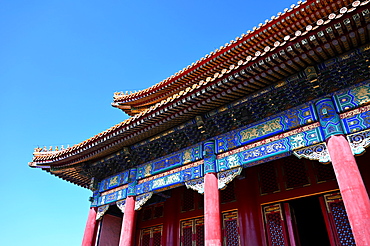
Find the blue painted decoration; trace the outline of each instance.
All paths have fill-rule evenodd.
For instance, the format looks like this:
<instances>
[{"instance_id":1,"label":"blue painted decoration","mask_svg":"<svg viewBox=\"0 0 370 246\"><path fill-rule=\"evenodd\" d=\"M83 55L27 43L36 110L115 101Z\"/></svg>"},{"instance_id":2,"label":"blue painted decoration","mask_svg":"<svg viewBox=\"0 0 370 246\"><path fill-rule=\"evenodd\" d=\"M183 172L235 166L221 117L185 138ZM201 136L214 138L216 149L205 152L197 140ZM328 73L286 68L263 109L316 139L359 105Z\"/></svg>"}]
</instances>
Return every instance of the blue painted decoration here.
<instances>
[{"instance_id":1,"label":"blue painted decoration","mask_svg":"<svg viewBox=\"0 0 370 246\"><path fill-rule=\"evenodd\" d=\"M364 105L369 103L370 101L370 85L367 80L367 83L361 86L356 87L339 94L333 96L334 101L338 111L340 112L344 112Z\"/></svg>"},{"instance_id":2,"label":"blue painted decoration","mask_svg":"<svg viewBox=\"0 0 370 246\"><path fill-rule=\"evenodd\" d=\"M368 105L361 108L352 110L353 111L346 112L340 115L342 119L342 123L346 134L349 134L365 130L370 128L370 105Z\"/></svg>"},{"instance_id":3,"label":"blue painted decoration","mask_svg":"<svg viewBox=\"0 0 370 246\"><path fill-rule=\"evenodd\" d=\"M198 144L185 149L155 160L149 163L146 163L142 165L138 166L137 179L141 179L168 170L190 163L194 162L202 158L202 145Z\"/></svg>"},{"instance_id":4,"label":"blue painted decoration","mask_svg":"<svg viewBox=\"0 0 370 246\"><path fill-rule=\"evenodd\" d=\"M123 188L123 189L113 191L105 193L100 194L100 196L98 195L94 196L94 200L92 204L92 206L99 206L115 202L116 201L124 199L128 196L128 190L127 188Z\"/></svg>"},{"instance_id":5,"label":"blue painted decoration","mask_svg":"<svg viewBox=\"0 0 370 246\"><path fill-rule=\"evenodd\" d=\"M170 187L175 185L182 184L186 181L199 178L204 175L203 170L203 165L200 161L199 163L194 163L169 171L147 178L139 182L136 186L136 196L151 191L162 190L163 188Z\"/></svg>"},{"instance_id":6,"label":"blue painted decoration","mask_svg":"<svg viewBox=\"0 0 370 246\"><path fill-rule=\"evenodd\" d=\"M117 187L128 183L129 172L128 170L124 172L108 178L106 179L105 179L98 184L99 189L99 192L101 192Z\"/></svg>"},{"instance_id":7,"label":"blue painted decoration","mask_svg":"<svg viewBox=\"0 0 370 246\"><path fill-rule=\"evenodd\" d=\"M216 172L216 162L215 147L215 143L212 139L212 141L208 141L204 143L204 148L203 146L204 152L203 150L204 162L204 173L207 173Z\"/></svg>"},{"instance_id":8,"label":"blue painted decoration","mask_svg":"<svg viewBox=\"0 0 370 246\"><path fill-rule=\"evenodd\" d=\"M290 130L312 123L318 120L317 114L316 114L314 106L311 104L304 104L302 106L285 111L277 116L269 117L262 121L251 125L246 126L219 136L215 138L216 142L216 153L221 153L240 146L264 139L264 138L268 137Z\"/></svg>"},{"instance_id":9,"label":"blue painted decoration","mask_svg":"<svg viewBox=\"0 0 370 246\"><path fill-rule=\"evenodd\" d=\"M343 134L343 132L340 119L335 109L333 101L329 98L324 98L320 100L319 100L315 103L317 111L319 116L319 120L321 125L321 128L326 139L333 135L342 134Z\"/></svg>"},{"instance_id":10,"label":"blue painted decoration","mask_svg":"<svg viewBox=\"0 0 370 246\"><path fill-rule=\"evenodd\" d=\"M246 167L254 165L262 160L266 163L266 159L269 159L275 156L288 154L293 150L318 143L323 141L323 138L319 129L319 127L315 127L315 128L305 131L294 134L287 136L284 133L277 137L275 141L269 141L269 139L264 140L255 144L251 144L246 146L243 146L240 150L238 149L226 153L219 156L220 158L217 159L217 172L223 171L237 167L241 166Z\"/></svg>"}]
</instances>

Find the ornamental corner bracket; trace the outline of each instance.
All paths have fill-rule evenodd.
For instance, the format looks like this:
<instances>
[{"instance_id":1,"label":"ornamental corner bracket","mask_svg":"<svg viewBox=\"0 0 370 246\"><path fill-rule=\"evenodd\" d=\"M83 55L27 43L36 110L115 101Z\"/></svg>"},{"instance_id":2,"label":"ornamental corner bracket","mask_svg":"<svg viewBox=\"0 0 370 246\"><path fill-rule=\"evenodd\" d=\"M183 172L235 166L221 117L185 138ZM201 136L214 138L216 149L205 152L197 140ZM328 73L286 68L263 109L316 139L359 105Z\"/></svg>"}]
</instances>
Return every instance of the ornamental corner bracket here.
<instances>
[{"instance_id":1,"label":"ornamental corner bracket","mask_svg":"<svg viewBox=\"0 0 370 246\"><path fill-rule=\"evenodd\" d=\"M233 179L241 174L242 168L243 167L238 167L233 169L232 169L218 173L218 189L225 189L228 183L230 183Z\"/></svg>"},{"instance_id":2,"label":"ornamental corner bracket","mask_svg":"<svg viewBox=\"0 0 370 246\"><path fill-rule=\"evenodd\" d=\"M231 182L234 178L241 174L242 168L243 167L239 167L225 171L217 173L218 181L218 189L222 189L226 188L227 184ZM204 194L204 177L203 177L201 178L200 178L188 181L185 182L186 187L194 190L201 194Z\"/></svg>"},{"instance_id":3,"label":"ornamental corner bracket","mask_svg":"<svg viewBox=\"0 0 370 246\"><path fill-rule=\"evenodd\" d=\"M135 204L135 210L140 210L143 205L152 197L153 193L154 192L150 192L143 194L136 197Z\"/></svg>"},{"instance_id":4,"label":"ornamental corner bracket","mask_svg":"<svg viewBox=\"0 0 370 246\"><path fill-rule=\"evenodd\" d=\"M101 220L106 211L109 209L109 205L106 205L98 207L96 216L96 220Z\"/></svg>"},{"instance_id":5,"label":"ornamental corner bracket","mask_svg":"<svg viewBox=\"0 0 370 246\"><path fill-rule=\"evenodd\" d=\"M197 179L186 181L185 184L187 189L192 189L196 191L200 194L204 194L204 177L202 177Z\"/></svg>"},{"instance_id":6,"label":"ornamental corner bracket","mask_svg":"<svg viewBox=\"0 0 370 246\"><path fill-rule=\"evenodd\" d=\"M326 143L321 143L319 144L303 148L296 150L293 151L293 154L300 159L302 158L306 158L312 160L316 160L324 164L327 164L331 162L331 161L327 147Z\"/></svg>"},{"instance_id":7,"label":"ornamental corner bracket","mask_svg":"<svg viewBox=\"0 0 370 246\"><path fill-rule=\"evenodd\" d=\"M353 155L360 155L364 153L366 148L370 146L370 130L367 130L365 131L349 135L347 135L347 139L351 148Z\"/></svg>"}]
</instances>

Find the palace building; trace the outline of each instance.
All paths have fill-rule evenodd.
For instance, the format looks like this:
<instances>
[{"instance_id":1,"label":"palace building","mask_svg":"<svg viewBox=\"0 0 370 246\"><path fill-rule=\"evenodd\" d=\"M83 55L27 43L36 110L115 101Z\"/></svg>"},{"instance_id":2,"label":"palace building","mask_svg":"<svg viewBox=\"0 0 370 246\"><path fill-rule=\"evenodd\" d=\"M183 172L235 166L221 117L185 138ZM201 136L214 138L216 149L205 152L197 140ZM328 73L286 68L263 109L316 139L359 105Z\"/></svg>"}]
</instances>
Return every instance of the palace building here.
<instances>
[{"instance_id":1,"label":"palace building","mask_svg":"<svg viewBox=\"0 0 370 246\"><path fill-rule=\"evenodd\" d=\"M305 246L370 245L370 154L364 151L370 144L370 0L308 0L292 6L227 44L214 51L166 79L144 90L133 93L115 93L112 105L130 116L128 119L80 143L65 149L36 149L30 167L42 169L62 179L92 190L91 205L82 244L84 246L159 246L232 245L255 246Z\"/></svg>"}]
</instances>

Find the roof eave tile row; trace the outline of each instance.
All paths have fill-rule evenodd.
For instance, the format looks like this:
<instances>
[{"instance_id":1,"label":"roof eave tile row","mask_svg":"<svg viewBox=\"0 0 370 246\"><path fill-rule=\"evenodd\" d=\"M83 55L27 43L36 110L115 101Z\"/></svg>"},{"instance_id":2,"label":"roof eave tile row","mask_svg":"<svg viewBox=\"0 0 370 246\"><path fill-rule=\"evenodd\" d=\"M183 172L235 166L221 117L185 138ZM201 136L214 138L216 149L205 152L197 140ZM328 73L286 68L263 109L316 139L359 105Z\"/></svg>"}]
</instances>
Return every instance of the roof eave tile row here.
<instances>
[{"instance_id":1,"label":"roof eave tile row","mask_svg":"<svg viewBox=\"0 0 370 246\"><path fill-rule=\"evenodd\" d=\"M249 38L256 33L268 25L277 22L295 9L300 8L298 7L304 8L308 4L314 1L310 0L308 1L298 1L297 5L292 4L290 9L286 8L283 13L279 12L278 17L272 16L270 20L265 20L265 23L261 23L256 27L254 27L252 31L248 30L246 34L242 34L241 37L237 37L219 48L213 51L196 61L162 81L148 88L131 94L127 94L116 92L114 96L114 102L128 102L136 100L143 98L146 98L150 95L156 93L173 84L176 80L181 78L183 75L187 74L193 70L199 68L203 65L208 63L213 60L217 60L220 56L222 54L233 48Z\"/></svg>"},{"instance_id":2,"label":"roof eave tile row","mask_svg":"<svg viewBox=\"0 0 370 246\"><path fill-rule=\"evenodd\" d=\"M285 9L283 13L278 13L276 17L272 16L270 20L266 20L265 23L260 23L258 27L254 27L252 31L248 31L247 34L243 34L235 39L217 49L194 63L176 73L168 78L149 88L139 92L127 95L123 94L115 93L113 106L118 104L116 103L129 103L144 98L147 100L152 100L152 97L160 97L166 87L173 85L176 81L184 79L184 76L193 72L208 64L216 64L222 60L221 57L228 52L232 51L233 48L237 48L246 44L245 51L250 48L246 42L249 39L254 35L264 31L265 31L267 36L272 25L275 25L281 21L293 14L299 14L299 11L303 11L315 1L310 1L303 2L299 1L297 5L292 5L290 9ZM334 5L338 2L332 1L316 1L316 5L320 8L327 7L331 4ZM321 15L321 12L315 12L313 17L308 16L305 18L320 18L314 15ZM342 1L348 5L353 1ZM254 42L249 46L254 46Z\"/></svg>"},{"instance_id":3,"label":"roof eave tile row","mask_svg":"<svg viewBox=\"0 0 370 246\"><path fill-rule=\"evenodd\" d=\"M281 45L265 50L259 53L256 52L256 56L248 59L248 61L240 61L236 64L231 65L227 71L223 70L225 72L216 74L212 77L209 77L204 81L194 84L185 90L166 99L144 111L110 128L103 132L96 135L95 136L69 148L61 151L55 151L52 153L48 153L38 152L34 153L34 159L29 165L35 167L39 165L47 165L60 162L80 155L83 156L80 161L95 155L103 150L111 148L113 146L118 144L131 136L126 135L125 138L120 137L120 139L113 141L102 147L97 147L95 152L93 151L94 147L102 145L113 137L126 133L130 130L139 126L144 121L143 117L147 116L146 119L154 119L161 115L161 110L163 111L168 105L181 100L193 92L205 87L209 83L226 75L251 61L253 61L269 52L273 51ZM142 133L145 129L133 131L133 135ZM162 121L159 119L154 125L155 127ZM363 1L361 5L366 5L369 1ZM87 157L84 153L89 150L91 150ZM321 21L317 25L322 25ZM288 42L292 40L284 40ZM285 43L283 42L279 44Z\"/></svg>"}]
</instances>

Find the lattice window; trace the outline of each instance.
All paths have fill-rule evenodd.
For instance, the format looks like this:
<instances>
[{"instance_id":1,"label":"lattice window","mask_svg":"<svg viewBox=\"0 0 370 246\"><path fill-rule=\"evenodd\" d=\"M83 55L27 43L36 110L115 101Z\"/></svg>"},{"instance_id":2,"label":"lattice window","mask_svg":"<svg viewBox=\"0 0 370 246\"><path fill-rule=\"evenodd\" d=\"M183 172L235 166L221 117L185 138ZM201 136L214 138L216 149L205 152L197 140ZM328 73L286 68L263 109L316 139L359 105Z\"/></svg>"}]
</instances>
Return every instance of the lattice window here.
<instances>
[{"instance_id":1,"label":"lattice window","mask_svg":"<svg viewBox=\"0 0 370 246\"><path fill-rule=\"evenodd\" d=\"M224 242L224 246L236 246L240 245L239 235L238 218L238 212L236 211L230 211L232 212L227 212L222 214L223 220Z\"/></svg>"},{"instance_id":2,"label":"lattice window","mask_svg":"<svg viewBox=\"0 0 370 246\"><path fill-rule=\"evenodd\" d=\"M152 207L148 207L144 209L143 208L142 217L142 221L150 220L152 217Z\"/></svg>"},{"instance_id":3,"label":"lattice window","mask_svg":"<svg viewBox=\"0 0 370 246\"><path fill-rule=\"evenodd\" d=\"M287 157L283 159L283 167L285 176L286 188L289 189L300 187L307 185L309 185L308 173L307 172L305 164L303 161L293 156L289 157Z\"/></svg>"},{"instance_id":4,"label":"lattice window","mask_svg":"<svg viewBox=\"0 0 370 246\"><path fill-rule=\"evenodd\" d=\"M204 207L204 195L197 193L198 195L198 209L203 209Z\"/></svg>"},{"instance_id":5,"label":"lattice window","mask_svg":"<svg viewBox=\"0 0 370 246\"><path fill-rule=\"evenodd\" d=\"M197 218L181 221L181 246L203 246L205 241L204 232L204 219L203 217ZM222 213L223 225L223 230L225 235L223 245L228 246L240 245L239 234L238 219L237 210Z\"/></svg>"},{"instance_id":6,"label":"lattice window","mask_svg":"<svg viewBox=\"0 0 370 246\"><path fill-rule=\"evenodd\" d=\"M259 170L260 186L261 194L265 194L274 192L279 191L279 187L277 179L277 174L276 169L275 162L269 162L259 166Z\"/></svg>"},{"instance_id":7,"label":"lattice window","mask_svg":"<svg viewBox=\"0 0 370 246\"><path fill-rule=\"evenodd\" d=\"M335 175L333 168L331 164L322 164L317 162L313 162L314 164L315 171L317 180L318 183L330 180L334 180L336 178Z\"/></svg>"},{"instance_id":8,"label":"lattice window","mask_svg":"<svg viewBox=\"0 0 370 246\"><path fill-rule=\"evenodd\" d=\"M228 184L226 188L225 189L220 191L220 197L221 203L226 203L235 201L236 199L235 195L234 182Z\"/></svg>"},{"instance_id":9,"label":"lattice window","mask_svg":"<svg viewBox=\"0 0 370 246\"><path fill-rule=\"evenodd\" d=\"M157 204L154 208L154 215L153 213L154 218L158 218L163 216L164 209L164 205L162 204L158 205Z\"/></svg>"},{"instance_id":10,"label":"lattice window","mask_svg":"<svg viewBox=\"0 0 370 246\"><path fill-rule=\"evenodd\" d=\"M286 244L286 232L284 227L284 223L282 217L282 213L280 204L277 204L273 205L264 207L264 213L269 243L269 245L274 246L285 246Z\"/></svg>"},{"instance_id":11,"label":"lattice window","mask_svg":"<svg viewBox=\"0 0 370 246\"><path fill-rule=\"evenodd\" d=\"M194 195L195 192L193 190L189 189L185 189L183 190L182 203L182 211L189 211L194 209L195 208L194 203L195 202Z\"/></svg>"},{"instance_id":12,"label":"lattice window","mask_svg":"<svg viewBox=\"0 0 370 246\"><path fill-rule=\"evenodd\" d=\"M153 237L152 243L153 241L152 245L155 246L159 246L161 245L162 235L162 227L154 227L153 230L152 239Z\"/></svg>"},{"instance_id":13,"label":"lattice window","mask_svg":"<svg viewBox=\"0 0 370 246\"><path fill-rule=\"evenodd\" d=\"M193 244L193 227L194 221L192 220L181 221L181 245L184 246L192 246Z\"/></svg>"},{"instance_id":14,"label":"lattice window","mask_svg":"<svg viewBox=\"0 0 370 246\"><path fill-rule=\"evenodd\" d=\"M356 245L354 239L350 225L348 219L344 204L339 193L335 193L333 194L329 194L324 196L329 212L329 215L332 219L334 223L337 232L336 234L338 238L338 240L341 246L352 246Z\"/></svg>"},{"instance_id":15,"label":"lattice window","mask_svg":"<svg viewBox=\"0 0 370 246\"><path fill-rule=\"evenodd\" d=\"M164 226L161 225L157 226L141 229L140 238L140 246L161 246L162 244L162 233L163 227Z\"/></svg>"},{"instance_id":16,"label":"lattice window","mask_svg":"<svg viewBox=\"0 0 370 246\"><path fill-rule=\"evenodd\" d=\"M196 237L196 245L199 246L203 246L204 244L204 221L202 217L201 219L196 219L195 222L196 231L195 229Z\"/></svg>"},{"instance_id":17,"label":"lattice window","mask_svg":"<svg viewBox=\"0 0 370 246\"><path fill-rule=\"evenodd\" d=\"M145 246L150 246L150 234L146 234L142 236L142 244L140 245Z\"/></svg>"},{"instance_id":18,"label":"lattice window","mask_svg":"<svg viewBox=\"0 0 370 246\"><path fill-rule=\"evenodd\" d=\"M194 218L196 219L192 219L186 220L181 222L181 246L203 246L204 244L204 219L202 218Z\"/></svg>"}]
</instances>

